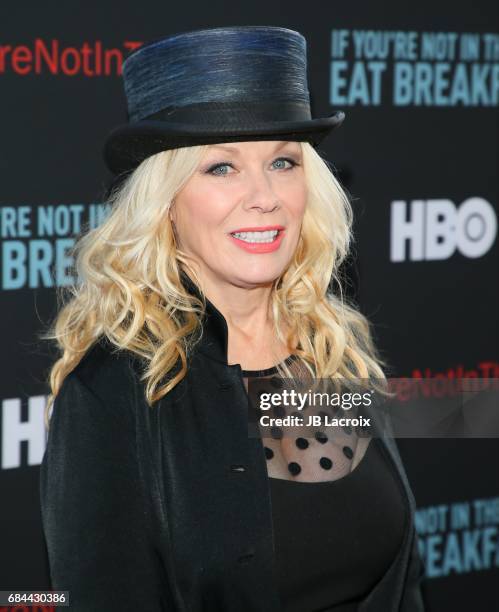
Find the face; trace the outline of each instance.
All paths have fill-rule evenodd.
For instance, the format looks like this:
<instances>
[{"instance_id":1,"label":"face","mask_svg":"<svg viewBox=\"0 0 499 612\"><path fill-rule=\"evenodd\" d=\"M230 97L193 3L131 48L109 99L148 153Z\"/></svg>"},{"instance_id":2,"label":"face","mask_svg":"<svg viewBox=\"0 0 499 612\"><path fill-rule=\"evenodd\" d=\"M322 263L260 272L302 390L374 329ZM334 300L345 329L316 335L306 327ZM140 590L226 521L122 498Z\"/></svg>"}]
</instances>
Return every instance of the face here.
<instances>
[{"instance_id":1,"label":"face","mask_svg":"<svg viewBox=\"0 0 499 612\"><path fill-rule=\"evenodd\" d=\"M170 213L175 226L179 247L193 257L199 266L201 277L214 282L221 281L244 287L250 287L270 283L282 273L292 258L298 242L307 199L307 194L300 143L289 141L247 141L210 146L196 171L176 197Z\"/></svg>"}]
</instances>

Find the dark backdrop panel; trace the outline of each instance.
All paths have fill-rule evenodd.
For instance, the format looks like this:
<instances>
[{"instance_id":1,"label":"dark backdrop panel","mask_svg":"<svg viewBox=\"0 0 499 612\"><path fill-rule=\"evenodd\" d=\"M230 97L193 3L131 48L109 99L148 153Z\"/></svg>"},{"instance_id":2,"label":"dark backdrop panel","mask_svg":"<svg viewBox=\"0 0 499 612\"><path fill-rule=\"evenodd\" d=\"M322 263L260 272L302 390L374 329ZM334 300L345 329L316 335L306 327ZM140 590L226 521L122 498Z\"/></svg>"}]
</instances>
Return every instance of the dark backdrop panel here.
<instances>
[{"instance_id":1,"label":"dark backdrop panel","mask_svg":"<svg viewBox=\"0 0 499 612\"><path fill-rule=\"evenodd\" d=\"M48 271L64 285L64 251L84 223L91 220L110 178L100 155L104 138L113 126L127 119L120 74L121 61L134 45L178 31L227 25L277 25L299 30L307 37L313 115L323 116L340 107L347 115L344 125L323 144L322 151L351 195L355 214L355 246L348 268L349 293L373 322L376 340L396 377L474 376L499 378L497 219L498 183L498 59L498 7L493 0L457 3L448 1L402 3L391 0L385 3L257 2L250 4L218 2L173 3L124 0L119 3L27 3L1 6L0 75L2 124L0 228L1 236L2 358L0 440L1 540L0 589L49 588L38 501L38 473L45 442L40 408L48 389L45 378L54 353L35 338L55 311L55 290ZM482 566L466 568L466 561L487 538L497 546L497 517L484 524L477 509L493 506L499 496L497 440L439 440L403 439L398 441L418 503L418 526L427 567L425 589L430 610L499 610L498 555L491 561L483 546L478 554ZM393 97L403 81L395 76L403 59L391 52L383 60L355 54L354 34L370 32L415 32L418 41L424 32L475 36L480 43L478 58L462 60L448 51L439 59L425 60L433 76L432 87L438 88L464 64L469 90L465 103L417 103L415 98L400 106ZM431 517L451 511L456 503L475 509L468 536L443 520L436 530ZM54 74L44 64L36 71L35 50L56 46L60 63ZM44 234L38 226L43 211L72 218L73 223ZM472 102L479 78L470 65L489 72L483 84L489 98ZM469 256L469 247L479 251L482 233L492 234L491 244L476 256ZM341 32L347 43L341 55L332 44L333 32ZM441 243L456 245L443 259L434 255ZM376 100L375 60L384 62ZM447 201L445 216L432 219L441 199ZM409 236L396 258L393 249L407 229ZM85 43L89 51L88 71L80 64ZM418 54L407 62L412 72L423 59ZM108 65L95 63L104 52L112 52ZM462 563L456 568L451 564L453 545ZM473 197L480 201L474 210L465 207ZM36 273L42 254L51 259ZM484 35L490 34L491 47L485 47ZM403 207L404 218L397 217L397 207ZM435 76L444 63L448 71ZM413 80L413 87L421 86L421 78ZM15 214L19 222L6 223Z\"/></svg>"}]
</instances>

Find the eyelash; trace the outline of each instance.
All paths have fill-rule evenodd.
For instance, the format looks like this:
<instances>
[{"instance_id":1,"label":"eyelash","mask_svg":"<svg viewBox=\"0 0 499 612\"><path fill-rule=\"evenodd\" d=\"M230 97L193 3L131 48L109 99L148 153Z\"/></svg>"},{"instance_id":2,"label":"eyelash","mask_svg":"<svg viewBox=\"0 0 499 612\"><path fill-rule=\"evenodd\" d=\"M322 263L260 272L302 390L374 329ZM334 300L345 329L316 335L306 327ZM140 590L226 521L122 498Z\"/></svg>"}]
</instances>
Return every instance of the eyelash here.
<instances>
[{"instance_id":1,"label":"eyelash","mask_svg":"<svg viewBox=\"0 0 499 612\"><path fill-rule=\"evenodd\" d=\"M223 174L214 174L214 170L218 168L218 167L229 166L234 169L234 166L229 162L219 162L209 167L206 171L207 174L212 174L215 176L226 176ZM283 170L292 170L296 166L301 165L293 159L288 157L278 157L273 162L281 160L287 161L291 163L291 167L282 169Z\"/></svg>"}]
</instances>

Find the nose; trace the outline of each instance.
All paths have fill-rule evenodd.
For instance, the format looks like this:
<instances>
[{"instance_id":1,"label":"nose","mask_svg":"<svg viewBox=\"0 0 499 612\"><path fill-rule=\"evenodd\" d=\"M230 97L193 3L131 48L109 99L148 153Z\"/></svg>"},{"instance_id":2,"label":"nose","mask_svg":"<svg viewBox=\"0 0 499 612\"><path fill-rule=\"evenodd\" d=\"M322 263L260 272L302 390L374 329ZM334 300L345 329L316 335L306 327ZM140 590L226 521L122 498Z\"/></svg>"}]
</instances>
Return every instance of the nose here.
<instances>
[{"instance_id":1,"label":"nose","mask_svg":"<svg viewBox=\"0 0 499 612\"><path fill-rule=\"evenodd\" d=\"M280 202L272 184L272 178L263 169L254 171L249 174L245 208L250 209L257 208L265 212L271 212L279 206Z\"/></svg>"}]
</instances>

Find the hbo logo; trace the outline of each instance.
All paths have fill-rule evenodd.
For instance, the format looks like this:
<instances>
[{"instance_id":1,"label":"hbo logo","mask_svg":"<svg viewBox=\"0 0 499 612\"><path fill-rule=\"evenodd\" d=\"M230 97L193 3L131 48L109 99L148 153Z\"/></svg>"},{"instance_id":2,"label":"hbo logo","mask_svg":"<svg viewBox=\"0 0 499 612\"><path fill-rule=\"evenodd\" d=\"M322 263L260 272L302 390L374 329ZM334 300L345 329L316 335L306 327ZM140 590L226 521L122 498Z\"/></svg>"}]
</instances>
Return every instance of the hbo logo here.
<instances>
[{"instance_id":1,"label":"hbo logo","mask_svg":"<svg viewBox=\"0 0 499 612\"><path fill-rule=\"evenodd\" d=\"M483 198L473 197L466 200L458 207L451 201L447 199L413 200L409 207L405 201L393 201L391 207L391 233L390 256L391 261L398 262L408 259L412 261L448 259L458 250L462 255L471 258L476 258L485 254L494 243L497 232L497 217L492 205ZM406 246L407 242L409 247L408 257L406 257Z\"/></svg>"}]
</instances>

